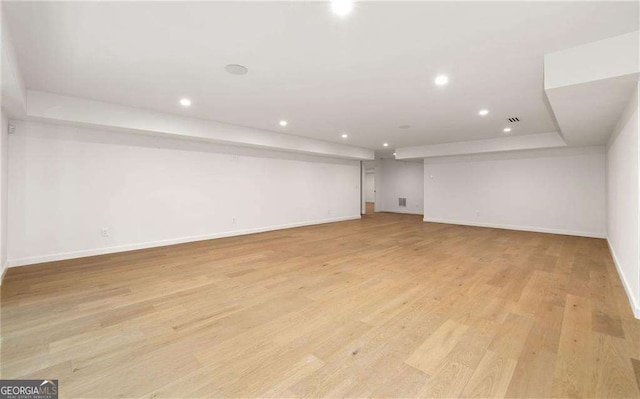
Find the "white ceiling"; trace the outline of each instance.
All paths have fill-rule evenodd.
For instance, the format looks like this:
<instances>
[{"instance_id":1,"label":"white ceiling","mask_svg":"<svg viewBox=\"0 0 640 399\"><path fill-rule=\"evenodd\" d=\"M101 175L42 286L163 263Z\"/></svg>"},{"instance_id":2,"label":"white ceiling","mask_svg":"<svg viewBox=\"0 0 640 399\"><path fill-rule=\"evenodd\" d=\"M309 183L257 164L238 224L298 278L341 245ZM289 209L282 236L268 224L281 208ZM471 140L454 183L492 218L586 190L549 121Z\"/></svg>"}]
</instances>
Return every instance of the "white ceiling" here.
<instances>
[{"instance_id":1,"label":"white ceiling","mask_svg":"<svg viewBox=\"0 0 640 399\"><path fill-rule=\"evenodd\" d=\"M359 2L350 16L342 19L332 14L327 2L205 2L195 3L153 2L81 2L17 3L2 1L27 88L220 121L377 149L388 141L391 148L501 137L508 116L518 116L522 121L513 128L512 134L532 134L557 130L543 92L543 54L639 29L639 7L637 2L475 2L471 3ZM224 72L225 64L242 64L249 68L249 74L237 77ZM434 87L433 78L441 72L451 76L447 88ZM188 96L194 103L188 110L180 107L177 100ZM482 119L477 113L480 108L489 108L490 114ZM280 118L290 121L286 129L277 125ZM340 138L342 131L349 134L347 141ZM399 125L411 125L411 129L399 129Z\"/></svg>"}]
</instances>

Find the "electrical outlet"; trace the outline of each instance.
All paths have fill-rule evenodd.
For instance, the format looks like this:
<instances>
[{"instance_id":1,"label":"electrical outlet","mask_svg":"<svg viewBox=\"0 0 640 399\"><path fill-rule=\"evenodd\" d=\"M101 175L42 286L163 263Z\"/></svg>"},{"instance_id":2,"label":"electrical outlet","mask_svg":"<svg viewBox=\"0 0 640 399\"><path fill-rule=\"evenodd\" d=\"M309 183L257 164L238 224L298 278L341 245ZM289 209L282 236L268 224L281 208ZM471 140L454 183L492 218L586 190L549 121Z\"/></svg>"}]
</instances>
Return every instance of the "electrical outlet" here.
<instances>
[{"instance_id":1,"label":"electrical outlet","mask_svg":"<svg viewBox=\"0 0 640 399\"><path fill-rule=\"evenodd\" d=\"M101 236L104 237L108 237L110 236L109 229L105 227L101 229Z\"/></svg>"}]
</instances>

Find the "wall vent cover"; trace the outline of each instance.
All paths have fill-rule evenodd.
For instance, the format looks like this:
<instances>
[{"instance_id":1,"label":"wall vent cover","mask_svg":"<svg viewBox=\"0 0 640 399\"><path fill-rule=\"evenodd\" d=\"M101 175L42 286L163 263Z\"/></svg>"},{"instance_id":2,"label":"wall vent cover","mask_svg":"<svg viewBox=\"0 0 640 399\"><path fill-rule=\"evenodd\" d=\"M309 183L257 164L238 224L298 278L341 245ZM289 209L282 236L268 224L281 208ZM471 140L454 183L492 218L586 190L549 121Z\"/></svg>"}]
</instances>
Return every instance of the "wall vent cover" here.
<instances>
[{"instance_id":1,"label":"wall vent cover","mask_svg":"<svg viewBox=\"0 0 640 399\"><path fill-rule=\"evenodd\" d=\"M402 207L406 207L406 198L399 198L399 206Z\"/></svg>"},{"instance_id":2,"label":"wall vent cover","mask_svg":"<svg viewBox=\"0 0 640 399\"><path fill-rule=\"evenodd\" d=\"M508 121L511 123L520 122L519 117L512 117L508 118Z\"/></svg>"}]
</instances>

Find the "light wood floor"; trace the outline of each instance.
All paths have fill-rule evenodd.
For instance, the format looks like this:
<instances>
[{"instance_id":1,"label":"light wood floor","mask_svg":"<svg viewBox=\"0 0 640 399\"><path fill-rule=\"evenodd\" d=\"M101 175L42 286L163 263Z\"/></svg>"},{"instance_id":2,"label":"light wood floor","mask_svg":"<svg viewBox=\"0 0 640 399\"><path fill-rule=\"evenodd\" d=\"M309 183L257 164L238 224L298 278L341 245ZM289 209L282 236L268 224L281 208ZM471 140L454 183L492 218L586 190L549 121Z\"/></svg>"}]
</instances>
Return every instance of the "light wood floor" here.
<instances>
[{"instance_id":1,"label":"light wood floor","mask_svg":"<svg viewBox=\"0 0 640 399\"><path fill-rule=\"evenodd\" d=\"M640 397L640 321L634 319L604 240L481 228L423 223L418 216L381 213L359 220L13 269L9 271L2 288L2 377L60 379L61 397L497 397Z\"/></svg>"}]
</instances>

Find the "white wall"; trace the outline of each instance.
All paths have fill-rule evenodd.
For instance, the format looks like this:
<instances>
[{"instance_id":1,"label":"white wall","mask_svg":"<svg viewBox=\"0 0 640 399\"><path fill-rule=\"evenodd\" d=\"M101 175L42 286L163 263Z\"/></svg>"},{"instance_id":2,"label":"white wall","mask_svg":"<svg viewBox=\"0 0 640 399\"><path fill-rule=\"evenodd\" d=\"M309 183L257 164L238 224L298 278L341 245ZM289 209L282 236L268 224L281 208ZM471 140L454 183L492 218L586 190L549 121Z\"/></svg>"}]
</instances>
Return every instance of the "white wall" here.
<instances>
[{"instance_id":1,"label":"white wall","mask_svg":"<svg viewBox=\"0 0 640 399\"><path fill-rule=\"evenodd\" d=\"M424 194L423 186L424 182L423 173L423 165L420 163L404 161L399 161L392 159L381 159L376 166L376 211L395 212L400 213L423 214ZM398 207L398 197L407 198L407 207Z\"/></svg>"},{"instance_id":2,"label":"white wall","mask_svg":"<svg viewBox=\"0 0 640 399\"><path fill-rule=\"evenodd\" d=\"M607 229L610 248L622 280L635 312L636 317L640 318L640 254L639 250L640 236L639 232L640 226L639 214L640 202L639 187L640 183L639 168L639 144L638 137L640 133L638 89L637 88L616 127L610 140L607 153Z\"/></svg>"},{"instance_id":3,"label":"white wall","mask_svg":"<svg viewBox=\"0 0 640 399\"><path fill-rule=\"evenodd\" d=\"M369 172L365 174L364 188L365 198L366 203L367 202L375 202L375 173L371 172Z\"/></svg>"},{"instance_id":4,"label":"white wall","mask_svg":"<svg viewBox=\"0 0 640 399\"><path fill-rule=\"evenodd\" d=\"M1 277L5 270L7 262L7 220L8 214L7 210L8 174L8 120L3 111L2 110L0 120L1 118L0 149L0 284L1 282Z\"/></svg>"},{"instance_id":5,"label":"white wall","mask_svg":"<svg viewBox=\"0 0 640 399\"><path fill-rule=\"evenodd\" d=\"M424 221L484 226L588 236L605 237L606 231L605 170L605 147L583 147L542 150L534 150L510 153L425 159L424 170Z\"/></svg>"},{"instance_id":6,"label":"white wall","mask_svg":"<svg viewBox=\"0 0 640 399\"><path fill-rule=\"evenodd\" d=\"M205 143L77 128L31 122L16 122L16 133L10 136L9 167L9 263L16 265L215 237L285 227L360 217L360 162ZM109 228L110 237L101 237L102 227Z\"/></svg>"},{"instance_id":7,"label":"white wall","mask_svg":"<svg viewBox=\"0 0 640 399\"><path fill-rule=\"evenodd\" d=\"M360 212L362 215L366 214L366 204L365 191L364 187L365 185L365 170L364 165L362 165L363 162L361 160L360 165L360 174L361 190L360 197L361 201L360 206Z\"/></svg>"}]
</instances>

